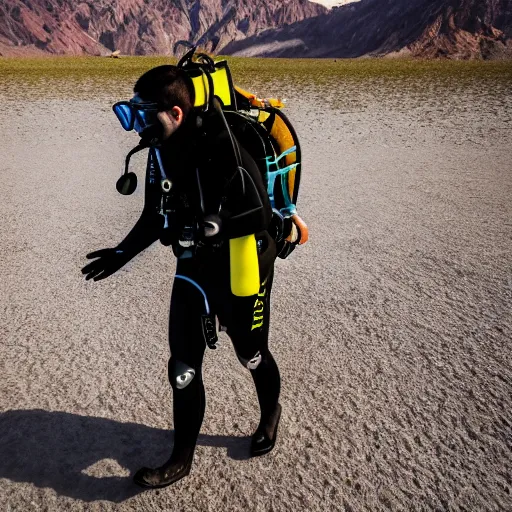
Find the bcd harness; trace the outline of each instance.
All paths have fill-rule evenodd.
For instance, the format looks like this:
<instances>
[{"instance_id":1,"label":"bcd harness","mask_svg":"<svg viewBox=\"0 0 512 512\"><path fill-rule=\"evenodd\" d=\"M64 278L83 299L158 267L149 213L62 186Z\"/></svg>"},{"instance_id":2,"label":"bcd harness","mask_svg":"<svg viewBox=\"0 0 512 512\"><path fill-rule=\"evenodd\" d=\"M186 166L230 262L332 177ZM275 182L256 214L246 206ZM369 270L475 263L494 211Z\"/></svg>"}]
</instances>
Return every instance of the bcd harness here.
<instances>
[{"instance_id":1,"label":"bcd harness","mask_svg":"<svg viewBox=\"0 0 512 512\"><path fill-rule=\"evenodd\" d=\"M195 54L194 47L178 62L178 67L184 70L191 79L195 91L194 108L197 118L197 128L204 133L210 116L216 116L222 123L228 134L244 192L256 189L249 173L244 169L237 141L246 149L256 163L265 184L273 212L272 223L276 229L274 234L279 256L285 259L297 245L304 244L308 239L307 227L297 214L296 205L301 175L301 154L299 141L291 124L281 110L283 104L280 100L270 99L261 100L254 95L233 85L230 71L226 61L215 62L206 54ZM113 110L126 131L134 129L141 135L141 142L127 154L123 174L116 184L117 190L124 195L133 193L137 185L137 176L128 170L131 155L148 147L148 172L160 179L161 197L160 214L164 216L164 231L169 228L169 214L172 208L172 183L166 174L159 151L160 141L158 135L157 104L144 102L136 95L131 101L115 103ZM243 296L254 295L260 287L256 245L254 234L230 239L231 287L234 294ZM205 226L215 235L219 228L214 219L205 218ZM194 227L190 226L189 240L180 240L180 245L194 245ZM260 199L250 211L239 214L248 216L263 207Z\"/></svg>"}]
</instances>

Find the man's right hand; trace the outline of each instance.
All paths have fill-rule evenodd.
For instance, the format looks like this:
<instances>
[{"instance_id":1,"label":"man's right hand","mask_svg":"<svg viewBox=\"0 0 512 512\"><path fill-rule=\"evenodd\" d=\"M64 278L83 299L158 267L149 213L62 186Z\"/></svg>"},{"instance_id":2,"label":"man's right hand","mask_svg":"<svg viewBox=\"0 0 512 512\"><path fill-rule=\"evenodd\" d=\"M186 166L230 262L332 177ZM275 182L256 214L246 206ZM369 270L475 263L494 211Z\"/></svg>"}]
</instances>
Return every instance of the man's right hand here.
<instances>
[{"instance_id":1,"label":"man's right hand","mask_svg":"<svg viewBox=\"0 0 512 512\"><path fill-rule=\"evenodd\" d=\"M107 248L87 254L87 259L96 259L81 269L82 273L86 275L86 280L94 279L92 280L97 281L107 278L126 264L131 258L126 255L125 251L115 248Z\"/></svg>"}]
</instances>

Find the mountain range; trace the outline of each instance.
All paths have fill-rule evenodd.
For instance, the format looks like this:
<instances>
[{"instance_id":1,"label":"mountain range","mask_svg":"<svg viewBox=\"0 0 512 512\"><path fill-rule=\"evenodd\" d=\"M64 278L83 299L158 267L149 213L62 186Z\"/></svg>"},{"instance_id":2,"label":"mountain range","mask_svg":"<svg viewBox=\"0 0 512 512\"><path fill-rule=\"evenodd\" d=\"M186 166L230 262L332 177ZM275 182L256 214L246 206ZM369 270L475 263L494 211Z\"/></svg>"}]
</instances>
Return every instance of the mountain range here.
<instances>
[{"instance_id":1,"label":"mountain range","mask_svg":"<svg viewBox=\"0 0 512 512\"><path fill-rule=\"evenodd\" d=\"M303 0L262 1L222 0L3 0L0 4L0 53L7 54L37 53L106 55L117 49L123 54L134 55L156 54L169 55L173 53L173 46L180 39L200 44L203 49L214 52L232 41L251 36L265 29L280 27L310 17L325 13L327 9L319 4Z\"/></svg>"},{"instance_id":2,"label":"mountain range","mask_svg":"<svg viewBox=\"0 0 512 512\"><path fill-rule=\"evenodd\" d=\"M512 0L361 0L360 2L338 7L323 15L231 43L224 48L225 53L237 55L285 57L349 57L397 55L428 58L445 57L465 59L489 59L510 58L512 54Z\"/></svg>"},{"instance_id":3,"label":"mountain range","mask_svg":"<svg viewBox=\"0 0 512 512\"><path fill-rule=\"evenodd\" d=\"M296 57L349 57L399 55L430 58L440 57L490 59L512 57L512 0L362 0L341 5L329 10L322 5L304 0L261 1L223 0L60 0L3 0L0 4L0 55L66 54L77 55L110 55L115 49L124 55L172 54L174 45L179 41L192 42L213 53L253 56Z\"/></svg>"}]
</instances>

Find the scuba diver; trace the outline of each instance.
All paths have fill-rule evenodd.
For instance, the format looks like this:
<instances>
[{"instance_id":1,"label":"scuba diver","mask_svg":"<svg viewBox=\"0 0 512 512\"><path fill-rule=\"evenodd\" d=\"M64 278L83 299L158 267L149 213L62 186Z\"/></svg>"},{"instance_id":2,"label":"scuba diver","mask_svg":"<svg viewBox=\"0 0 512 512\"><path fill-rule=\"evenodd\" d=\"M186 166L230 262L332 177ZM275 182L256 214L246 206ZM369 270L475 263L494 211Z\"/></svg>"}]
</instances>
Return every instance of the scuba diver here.
<instances>
[{"instance_id":1,"label":"scuba diver","mask_svg":"<svg viewBox=\"0 0 512 512\"><path fill-rule=\"evenodd\" d=\"M174 445L169 459L158 468L144 467L136 472L134 481L145 488L158 488L168 486L189 474L205 410L205 394L202 375L202 361L206 347L215 348L218 329L227 331L240 362L250 372L256 388L261 418L250 445L251 457L266 454L274 448L281 413L279 369L268 347L270 301L276 256L283 251L285 219L272 206L265 180L255 160L230 129L221 111L224 105L212 93L207 100L198 97L203 91L193 84L202 71L191 66L189 73L183 66L163 65L150 70L137 79L132 100L114 105L114 111L125 129L138 131L142 142L127 155L125 172L116 185L119 192L130 195L136 188L136 175L128 171L130 155L147 147L149 154L145 180L144 209L134 227L116 247L99 250L86 255L92 261L81 270L88 280L98 281L108 277L157 240L173 249L177 264L170 305L169 328L170 358L168 364L168 376L173 393ZM288 237L288 250L298 239ZM211 90L213 82L207 77L203 81ZM207 108L196 108L203 100L207 102Z\"/></svg>"}]
</instances>

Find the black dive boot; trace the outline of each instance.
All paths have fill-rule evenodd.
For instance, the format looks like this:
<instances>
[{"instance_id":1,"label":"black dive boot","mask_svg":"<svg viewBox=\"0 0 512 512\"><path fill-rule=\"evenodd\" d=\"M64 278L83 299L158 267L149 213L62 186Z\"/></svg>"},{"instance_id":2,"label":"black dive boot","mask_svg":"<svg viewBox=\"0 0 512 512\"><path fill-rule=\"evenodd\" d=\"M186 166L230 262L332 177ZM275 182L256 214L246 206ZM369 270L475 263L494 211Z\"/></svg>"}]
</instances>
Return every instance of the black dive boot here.
<instances>
[{"instance_id":1,"label":"black dive boot","mask_svg":"<svg viewBox=\"0 0 512 512\"><path fill-rule=\"evenodd\" d=\"M155 489L168 486L187 476L190 472L197 440L205 410L205 395L199 363L197 372L183 363L171 359L169 363L169 378L173 391L173 411L175 432L173 452L169 460L163 465L153 469L144 467L137 471L134 477L134 482L142 487ZM203 337L200 342L204 344Z\"/></svg>"},{"instance_id":2,"label":"black dive boot","mask_svg":"<svg viewBox=\"0 0 512 512\"><path fill-rule=\"evenodd\" d=\"M160 467L153 469L144 467L137 471L134 477L134 482L142 487L155 489L165 487L174 483L188 475L192 466L193 452L192 455L187 458L184 457L180 460L172 456L170 460Z\"/></svg>"},{"instance_id":3,"label":"black dive boot","mask_svg":"<svg viewBox=\"0 0 512 512\"><path fill-rule=\"evenodd\" d=\"M264 455L269 452L274 448L277 436L277 431L281 414L281 405L277 404L276 410L266 422L261 421L256 431L252 437L250 452L251 457Z\"/></svg>"}]
</instances>

